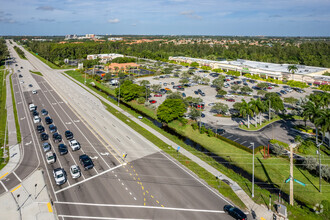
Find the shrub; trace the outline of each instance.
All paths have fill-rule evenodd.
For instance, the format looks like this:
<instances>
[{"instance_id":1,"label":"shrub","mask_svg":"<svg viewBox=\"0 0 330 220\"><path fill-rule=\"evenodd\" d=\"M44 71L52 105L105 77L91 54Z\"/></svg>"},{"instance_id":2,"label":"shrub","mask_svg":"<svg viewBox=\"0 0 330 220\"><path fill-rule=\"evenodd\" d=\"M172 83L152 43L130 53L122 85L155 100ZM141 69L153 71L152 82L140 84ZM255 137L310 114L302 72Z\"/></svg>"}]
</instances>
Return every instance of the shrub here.
<instances>
[{"instance_id":1,"label":"shrub","mask_svg":"<svg viewBox=\"0 0 330 220\"><path fill-rule=\"evenodd\" d=\"M180 122L182 126L184 126L188 123L188 119L186 119L181 117L181 118L178 119Z\"/></svg>"},{"instance_id":2,"label":"shrub","mask_svg":"<svg viewBox=\"0 0 330 220\"><path fill-rule=\"evenodd\" d=\"M275 139L271 139L270 142L272 144L277 144L286 148L289 146L288 144Z\"/></svg>"},{"instance_id":3,"label":"shrub","mask_svg":"<svg viewBox=\"0 0 330 220\"><path fill-rule=\"evenodd\" d=\"M323 178L328 181L330 180L330 167L325 165L322 165L321 168L321 174L322 178Z\"/></svg>"},{"instance_id":4,"label":"shrub","mask_svg":"<svg viewBox=\"0 0 330 220\"><path fill-rule=\"evenodd\" d=\"M208 129L207 132L208 136L210 137L214 137L215 135L215 134L212 129Z\"/></svg>"},{"instance_id":5,"label":"shrub","mask_svg":"<svg viewBox=\"0 0 330 220\"><path fill-rule=\"evenodd\" d=\"M315 171L317 167L317 162L316 158L309 156L307 156L303 162L303 164L307 170L311 171Z\"/></svg>"},{"instance_id":6,"label":"shrub","mask_svg":"<svg viewBox=\"0 0 330 220\"><path fill-rule=\"evenodd\" d=\"M203 133L207 132L207 130L204 125L202 127L201 125L200 132L201 134L205 134Z\"/></svg>"},{"instance_id":7,"label":"shrub","mask_svg":"<svg viewBox=\"0 0 330 220\"><path fill-rule=\"evenodd\" d=\"M330 91L330 85L320 85L320 87L319 88L324 91Z\"/></svg>"},{"instance_id":8,"label":"shrub","mask_svg":"<svg viewBox=\"0 0 330 220\"><path fill-rule=\"evenodd\" d=\"M145 99L144 97L139 97L137 100L138 104L144 104L146 100Z\"/></svg>"},{"instance_id":9,"label":"shrub","mask_svg":"<svg viewBox=\"0 0 330 220\"><path fill-rule=\"evenodd\" d=\"M195 123L191 124L191 125L193 129L194 130L198 129L198 124L196 123Z\"/></svg>"},{"instance_id":10,"label":"shrub","mask_svg":"<svg viewBox=\"0 0 330 220\"><path fill-rule=\"evenodd\" d=\"M283 146L282 146L277 143L273 144L272 143L271 149L270 147L272 153L277 156L279 156L283 154L284 154L285 151Z\"/></svg>"},{"instance_id":11,"label":"shrub","mask_svg":"<svg viewBox=\"0 0 330 220\"><path fill-rule=\"evenodd\" d=\"M309 87L306 83L292 80L288 80L286 84L292 87L304 88L308 88Z\"/></svg>"}]
</instances>

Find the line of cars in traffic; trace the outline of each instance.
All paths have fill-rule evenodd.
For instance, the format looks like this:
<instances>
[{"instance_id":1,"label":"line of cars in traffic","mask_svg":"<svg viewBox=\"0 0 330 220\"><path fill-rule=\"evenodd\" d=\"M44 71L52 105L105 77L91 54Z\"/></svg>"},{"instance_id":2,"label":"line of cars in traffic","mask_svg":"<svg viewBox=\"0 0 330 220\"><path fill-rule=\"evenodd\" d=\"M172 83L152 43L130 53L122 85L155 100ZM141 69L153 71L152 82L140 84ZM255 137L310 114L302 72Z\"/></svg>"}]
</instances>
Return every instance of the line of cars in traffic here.
<instances>
[{"instance_id":1,"label":"line of cars in traffic","mask_svg":"<svg viewBox=\"0 0 330 220\"><path fill-rule=\"evenodd\" d=\"M56 162L56 155L52 149L52 145L48 142L49 136L46 132L45 127L41 123L41 118L37 110L37 106L32 103L29 103L29 109L32 115L34 124L37 124L36 129L40 136L42 142L42 148L46 156L45 156L47 164L52 164ZM53 119L48 115L48 111L46 109L42 109L40 112L42 116L45 116L44 121L47 126L49 131L52 135L52 139L54 143L58 143L58 149L59 155L65 155L68 153L68 149L67 145L63 142L62 136L53 122ZM67 179L66 171L61 167L53 169L53 174L56 185L61 185L65 183ZM64 133L66 139L69 143L70 148L74 151L81 149L80 143L75 139L73 134L70 130L66 130ZM95 166L92 160L88 155L84 154L79 156L79 160L81 164L85 170L91 169ZM70 168L70 173L72 178L75 179L79 178L81 175L81 171L79 165L73 164Z\"/></svg>"}]
</instances>

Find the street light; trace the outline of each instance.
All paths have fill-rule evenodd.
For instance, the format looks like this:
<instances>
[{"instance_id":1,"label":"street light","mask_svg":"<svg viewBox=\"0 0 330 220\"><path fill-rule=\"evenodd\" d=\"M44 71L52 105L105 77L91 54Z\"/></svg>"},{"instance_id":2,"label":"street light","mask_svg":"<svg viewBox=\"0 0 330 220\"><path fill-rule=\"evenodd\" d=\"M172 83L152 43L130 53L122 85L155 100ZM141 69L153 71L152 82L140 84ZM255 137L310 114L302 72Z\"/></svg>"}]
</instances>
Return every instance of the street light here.
<instances>
[{"instance_id":1,"label":"street light","mask_svg":"<svg viewBox=\"0 0 330 220\"><path fill-rule=\"evenodd\" d=\"M120 80L118 80L119 86L119 92L118 101L118 105L119 107L120 99Z\"/></svg>"},{"instance_id":2,"label":"street light","mask_svg":"<svg viewBox=\"0 0 330 220\"><path fill-rule=\"evenodd\" d=\"M252 145L253 151L253 159L252 174L252 198L254 198L254 142L249 143Z\"/></svg>"},{"instance_id":3,"label":"street light","mask_svg":"<svg viewBox=\"0 0 330 220\"><path fill-rule=\"evenodd\" d=\"M318 144L317 145L318 149L319 161L319 192L321 192L321 183L322 179L321 174L321 155L320 146L324 143L322 142Z\"/></svg>"}]
</instances>

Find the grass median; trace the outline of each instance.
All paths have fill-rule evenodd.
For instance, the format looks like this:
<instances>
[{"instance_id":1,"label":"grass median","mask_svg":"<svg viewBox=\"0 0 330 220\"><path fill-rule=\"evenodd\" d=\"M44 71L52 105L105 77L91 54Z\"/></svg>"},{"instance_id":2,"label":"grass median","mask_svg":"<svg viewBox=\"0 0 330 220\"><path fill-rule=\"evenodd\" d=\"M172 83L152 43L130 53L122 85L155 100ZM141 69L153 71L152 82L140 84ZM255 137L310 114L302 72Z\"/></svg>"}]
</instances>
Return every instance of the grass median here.
<instances>
[{"instance_id":1,"label":"grass median","mask_svg":"<svg viewBox=\"0 0 330 220\"><path fill-rule=\"evenodd\" d=\"M10 80L11 92L12 98L12 102L14 114L15 120L16 129L17 137L17 143L21 143L21 137L20 126L18 120L18 116L16 104L15 99L13 87L12 82L12 78L10 77L9 76Z\"/></svg>"},{"instance_id":2,"label":"grass median","mask_svg":"<svg viewBox=\"0 0 330 220\"><path fill-rule=\"evenodd\" d=\"M4 154L4 148L2 147L6 147L6 151L8 152L8 146L7 148L8 140L8 133L6 130L7 115L6 104L6 83L5 79L7 74L8 74L8 71L1 68L0 73L0 85L1 89L0 94L0 147L1 145L0 152L0 169L2 169L7 163L9 158L3 158Z\"/></svg>"},{"instance_id":3,"label":"grass median","mask_svg":"<svg viewBox=\"0 0 330 220\"><path fill-rule=\"evenodd\" d=\"M36 71L32 71L30 70L31 73L41 76L43 76L41 72Z\"/></svg>"}]
</instances>

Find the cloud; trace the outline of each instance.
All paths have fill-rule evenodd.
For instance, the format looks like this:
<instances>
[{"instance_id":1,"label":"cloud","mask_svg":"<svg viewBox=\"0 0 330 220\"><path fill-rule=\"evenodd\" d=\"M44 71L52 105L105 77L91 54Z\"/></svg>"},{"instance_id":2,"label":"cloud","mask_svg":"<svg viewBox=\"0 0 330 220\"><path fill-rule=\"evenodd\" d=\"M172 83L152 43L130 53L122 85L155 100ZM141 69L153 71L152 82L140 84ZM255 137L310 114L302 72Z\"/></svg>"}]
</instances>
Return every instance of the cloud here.
<instances>
[{"instance_id":1,"label":"cloud","mask_svg":"<svg viewBox=\"0 0 330 220\"><path fill-rule=\"evenodd\" d=\"M39 19L40 21L47 22L54 22L56 20L54 19Z\"/></svg>"},{"instance_id":2,"label":"cloud","mask_svg":"<svg viewBox=\"0 0 330 220\"><path fill-rule=\"evenodd\" d=\"M55 8L51 6L40 6L35 9L39 10L46 11L51 11L55 10Z\"/></svg>"},{"instance_id":3,"label":"cloud","mask_svg":"<svg viewBox=\"0 0 330 220\"><path fill-rule=\"evenodd\" d=\"M271 15L268 17L273 18L279 18L283 16L276 14L275 15Z\"/></svg>"},{"instance_id":4,"label":"cloud","mask_svg":"<svg viewBox=\"0 0 330 220\"><path fill-rule=\"evenodd\" d=\"M132 24L130 25L132 26L136 26L138 24L134 23Z\"/></svg>"},{"instance_id":5,"label":"cloud","mask_svg":"<svg viewBox=\"0 0 330 220\"><path fill-rule=\"evenodd\" d=\"M182 11L180 14L189 18L201 20L202 18L202 17L198 15L193 11L192 10L190 11Z\"/></svg>"},{"instance_id":6,"label":"cloud","mask_svg":"<svg viewBox=\"0 0 330 220\"><path fill-rule=\"evenodd\" d=\"M13 19L11 18L10 18L12 14L3 12L4 11L0 11L0 23L7 23L12 24L17 22Z\"/></svg>"},{"instance_id":7,"label":"cloud","mask_svg":"<svg viewBox=\"0 0 330 220\"><path fill-rule=\"evenodd\" d=\"M117 18L113 19L109 19L108 22L109 23L118 23L121 21Z\"/></svg>"}]
</instances>

